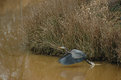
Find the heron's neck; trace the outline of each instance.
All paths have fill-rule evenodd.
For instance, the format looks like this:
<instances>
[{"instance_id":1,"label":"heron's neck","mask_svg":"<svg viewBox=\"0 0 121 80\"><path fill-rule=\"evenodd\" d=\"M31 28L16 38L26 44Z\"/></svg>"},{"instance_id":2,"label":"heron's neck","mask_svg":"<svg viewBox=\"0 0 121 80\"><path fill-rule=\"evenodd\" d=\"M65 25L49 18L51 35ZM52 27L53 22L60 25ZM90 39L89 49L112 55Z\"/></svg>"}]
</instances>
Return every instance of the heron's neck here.
<instances>
[{"instance_id":1,"label":"heron's neck","mask_svg":"<svg viewBox=\"0 0 121 80\"><path fill-rule=\"evenodd\" d=\"M65 49L66 53L70 53L70 52L66 47Z\"/></svg>"}]
</instances>

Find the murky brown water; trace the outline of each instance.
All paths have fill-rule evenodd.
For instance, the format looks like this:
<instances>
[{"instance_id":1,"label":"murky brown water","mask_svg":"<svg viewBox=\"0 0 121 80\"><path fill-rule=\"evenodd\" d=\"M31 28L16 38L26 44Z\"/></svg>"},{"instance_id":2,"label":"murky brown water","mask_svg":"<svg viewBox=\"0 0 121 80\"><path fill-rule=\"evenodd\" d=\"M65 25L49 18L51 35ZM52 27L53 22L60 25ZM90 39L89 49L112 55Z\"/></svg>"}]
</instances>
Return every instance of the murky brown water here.
<instances>
[{"instance_id":1,"label":"murky brown water","mask_svg":"<svg viewBox=\"0 0 121 80\"><path fill-rule=\"evenodd\" d=\"M105 63L99 63L102 64L91 69L89 65L85 62L80 63L68 66L64 66L58 63L58 58L54 57L46 56L36 55L25 53L27 54L18 53L17 55L16 53L11 55L9 54L1 54L0 59L0 80L121 80L121 68L118 68L120 67Z\"/></svg>"}]
</instances>

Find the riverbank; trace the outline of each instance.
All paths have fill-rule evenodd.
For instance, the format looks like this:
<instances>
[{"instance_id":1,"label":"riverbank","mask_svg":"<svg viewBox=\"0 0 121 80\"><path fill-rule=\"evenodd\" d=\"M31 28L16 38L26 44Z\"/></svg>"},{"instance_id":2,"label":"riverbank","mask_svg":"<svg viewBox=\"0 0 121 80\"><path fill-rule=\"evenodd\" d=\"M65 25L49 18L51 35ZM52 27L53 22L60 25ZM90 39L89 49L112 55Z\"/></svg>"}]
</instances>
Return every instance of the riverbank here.
<instances>
[{"instance_id":1,"label":"riverbank","mask_svg":"<svg viewBox=\"0 0 121 80\"><path fill-rule=\"evenodd\" d=\"M63 51L58 50L57 47L62 46L64 46L70 49L74 49L75 48L81 50L87 54L88 58L95 60L106 61L114 63L120 63L121 61L121 43L120 45L121 37L121 29L120 20L119 20L121 16L120 11L121 8L120 3L109 3L108 0L103 1L101 0L82 1L74 0L57 0L59 1L53 0L45 0L37 6L33 9L33 13L31 18L27 21L28 31L28 37L29 43L28 45L30 50L37 54L40 54L61 56L64 54ZM112 7L108 6L112 4ZM113 5L117 5L118 6L113 6Z\"/></svg>"}]
</instances>

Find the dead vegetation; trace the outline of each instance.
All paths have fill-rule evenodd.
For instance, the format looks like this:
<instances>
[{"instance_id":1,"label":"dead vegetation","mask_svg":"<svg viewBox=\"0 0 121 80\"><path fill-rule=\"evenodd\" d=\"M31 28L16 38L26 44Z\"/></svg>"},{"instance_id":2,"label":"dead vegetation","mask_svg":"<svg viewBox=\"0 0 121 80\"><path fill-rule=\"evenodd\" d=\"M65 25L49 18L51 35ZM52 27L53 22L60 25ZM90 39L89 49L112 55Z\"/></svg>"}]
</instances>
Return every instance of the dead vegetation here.
<instances>
[{"instance_id":1,"label":"dead vegetation","mask_svg":"<svg viewBox=\"0 0 121 80\"><path fill-rule=\"evenodd\" d=\"M84 1L78 0L45 0L39 5L35 7L36 6L33 7L31 17L30 15L29 20L26 21L26 25L28 29L28 37L29 43L28 45L31 50L37 53L41 53L51 55L61 55L57 49L58 46L65 46L69 48L70 49L76 48L81 50L85 52L90 58L97 60L107 60L113 62L119 62L121 61L120 57L121 57L121 25L119 18L121 17L120 10L120 9L114 12L109 10L109 2L106 0L88 0ZM120 8L120 6L117 7Z\"/></svg>"}]
</instances>

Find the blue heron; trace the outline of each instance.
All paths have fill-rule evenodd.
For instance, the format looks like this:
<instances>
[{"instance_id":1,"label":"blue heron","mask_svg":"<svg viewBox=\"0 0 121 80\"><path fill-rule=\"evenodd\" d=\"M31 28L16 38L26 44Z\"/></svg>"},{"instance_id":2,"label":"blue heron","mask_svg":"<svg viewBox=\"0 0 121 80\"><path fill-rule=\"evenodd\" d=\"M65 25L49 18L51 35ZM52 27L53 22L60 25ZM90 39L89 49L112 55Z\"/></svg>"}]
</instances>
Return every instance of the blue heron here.
<instances>
[{"instance_id":1,"label":"blue heron","mask_svg":"<svg viewBox=\"0 0 121 80\"><path fill-rule=\"evenodd\" d=\"M79 50L75 49L74 49L70 51L67 51L69 50L65 47L58 47L65 50L66 52L66 53L63 57L59 59L59 63L63 64L64 65L69 65L77 63L84 61L85 61L89 64L94 66L95 64L87 59L86 54L83 52Z\"/></svg>"}]
</instances>

